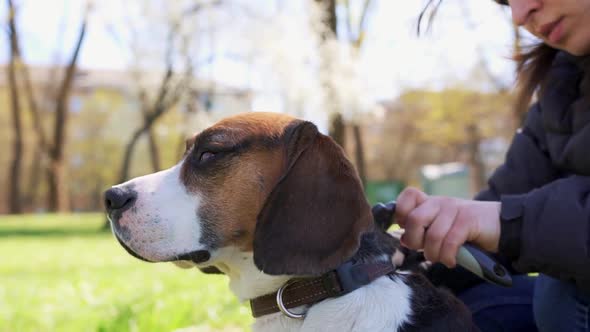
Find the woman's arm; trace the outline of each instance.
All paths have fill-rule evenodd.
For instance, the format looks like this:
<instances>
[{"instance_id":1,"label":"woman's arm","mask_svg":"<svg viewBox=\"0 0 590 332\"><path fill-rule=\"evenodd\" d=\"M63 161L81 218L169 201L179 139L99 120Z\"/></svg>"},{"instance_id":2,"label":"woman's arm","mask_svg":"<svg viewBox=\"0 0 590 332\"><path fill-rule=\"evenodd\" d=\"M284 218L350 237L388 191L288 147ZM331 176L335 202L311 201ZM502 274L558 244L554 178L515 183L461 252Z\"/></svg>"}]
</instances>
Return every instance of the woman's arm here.
<instances>
[{"instance_id":1,"label":"woman's arm","mask_svg":"<svg viewBox=\"0 0 590 332\"><path fill-rule=\"evenodd\" d=\"M502 202L501 207L502 224L499 249L499 253L514 262L514 267L521 272L540 272L560 278L570 278L586 284L590 281L590 202L588 196L590 192L590 177L572 176L560 179L559 171L554 168L548 155L545 145L540 109L536 104L530 109L524 129L516 135L507 155L505 163L497 169L489 181L489 188L478 194L475 199L484 200L498 200Z\"/></svg>"},{"instance_id":2,"label":"woman's arm","mask_svg":"<svg viewBox=\"0 0 590 332\"><path fill-rule=\"evenodd\" d=\"M590 287L590 177L584 176L571 176L553 182L526 194L502 196L502 220L499 251L509 257L514 263L515 268L524 272L541 272L559 278L572 280L581 286Z\"/></svg>"}]
</instances>

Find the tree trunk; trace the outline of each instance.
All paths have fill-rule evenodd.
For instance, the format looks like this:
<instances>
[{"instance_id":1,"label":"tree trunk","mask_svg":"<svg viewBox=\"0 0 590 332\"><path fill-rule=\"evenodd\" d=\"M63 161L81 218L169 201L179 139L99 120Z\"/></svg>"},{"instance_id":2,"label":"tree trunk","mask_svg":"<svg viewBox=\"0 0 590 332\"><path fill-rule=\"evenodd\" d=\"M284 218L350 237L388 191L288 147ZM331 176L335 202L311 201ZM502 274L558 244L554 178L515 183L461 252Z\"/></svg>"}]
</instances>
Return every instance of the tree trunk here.
<instances>
[{"instance_id":1,"label":"tree trunk","mask_svg":"<svg viewBox=\"0 0 590 332\"><path fill-rule=\"evenodd\" d=\"M32 117L34 132L36 139L36 144L33 153L33 160L29 170L27 189L25 200L27 207L33 211L39 207L39 188L40 188L46 172L46 161L50 151L45 130L42 124L41 114L34 93L33 86L28 67L23 63L21 67L21 77L23 80L24 90L28 104L28 107Z\"/></svg>"},{"instance_id":2,"label":"tree trunk","mask_svg":"<svg viewBox=\"0 0 590 332\"><path fill-rule=\"evenodd\" d=\"M152 128L150 128L147 132L149 144L150 153L152 166L154 172L157 172L161 170L160 159L159 149L156 141L154 132Z\"/></svg>"},{"instance_id":3,"label":"tree trunk","mask_svg":"<svg viewBox=\"0 0 590 332\"><path fill-rule=\"evenodd\" d=\"M20 98L16 73L16 68L20 62L19 55L20 53L18 44L15 17L15 10L12 1L8 0L11 56L8 68L8 77L11 102L12 119L14 132L13 152L9 176L9 213L22 213L21 188L20 183L23 155L23 139Z\"/></svg>"},{"instance_id":4,"label":"tree trunk","mask_svg":"<svg viewBox=\"0 0 590 332\"><path fill-rule=\"evenodd\" d=\"M467 144L467 148L470 179L470 185L472 194L475 194L480 191L485 187L486 183L485 166L481 158L480 150L479 148L481 140L477 126L472 124L466 128L468 141Z\"/></svg>"},{"instance_id":5,"label":"tree trunk","mask_svg":"<svg viewBox=\"0 0 590 332\"><path fill-rule=\"evenodd\" d=\"M19 74L23 84L23 88L33 123L33 132L36 137L37 144L35 145L33 153L33 161L26 177L28 181L26 192L23 201L24 207L34 211L38 206L38 201L39 190L43 176L47 172L44 172L45 158L49 152L45 130L41 122L41 116L33 88L31 77L28 67L22 60L19 67ZM20 53L20 49L17 49L18 53L18 58L23 59ZM53 82L50 77L49 81Z\"/></svg>"},{"instance_id":6,"label":"tree trunk","mask_svg":"<svg viewBox=\"0 0 590 332\"><path fill-rule=\"evenodd\" d=\"M22 207L20 182L22 165L23 149L22 127L22 123L20 111L20 103L15 73L15 61L12 59L9 66L9 80L11 99L12 119L13 121L14 137L12 156L9 178L10 183L9 188L9 213L22 213Z\"/></svg>"},{"instance_id":7,"label":"tree trunk","mask_svg":"<svg viewBox=\"0 0 590 332\"><path fill-rule=\"evenodd\" d=\"M323 7L323 12L322 23L329 29L323 30L320 37L324 41L337 36L337 23L336 4L336 0L314 0Z\"/></svg>"},{"instance_id":8,"label":"tree trunk","mask_svg":"<svg viewBox=\"0 0 590 332\"><path fill-rule=\"evenodd\" d=\"M43 171L43 163L44 165L43 156L44 152L41 146L36 146L33 152L33 161L31 167L29 171L29 180L25 197L24 201L25 201L27 207L34 211L37 206L38 200L38 194L41 183Z\"/></svg>"},{"instance_id":9,"label":"tree trunk","mask_svg":"<svg viewBox=\"0 0 590 332\"><path fill-rule=\"evenodd\" d=\"M363 142L361 128L359 124L353 124L353 133L355 144L355 161L358 173L364 187L366 187L366 182L367 178L366 171L365 155Z\"/></svg>"},{"instance_id":10,"label":"tree trunk","mask_svg":"<svg viewBox=\"0 0 590 332\"><path fill-rule=\"evenodd\" d=\"M96 182L95 188L93 192L90 209L93 211L100 211L104 209L104 208L101 202L104 200L102 198L104 190L104 185L100 179Z\"/></svg>"},{"instance_id":11,"label":"tree trunk","mask_svg":"<svg viewBox=\"0 0 590 332\"><path fill-rule=\"evenodd\" d=\"M326 94L325 100L329 109L330 125L329 135L344 149L345 147L345 129L343 117L339 109L339 105L337 101L335 89L331 80L331 76L333 71L332 62L327 50L324 50L321 55L321 64L322 70L320 73L320 78ZM337 25L336 0L315 0L322 8L323 11L322 24L326 27L320 31L320 40L324 43L332 39L337 39Z\"/></svg>"},{"instance_id":12,"label":"tree trunk","mask_svg":"<svg viewBox=\"0 0 590 332\"><path fill-rule=\"evenodd\" d=\"M130 141L127 143L120 172L119 183L128 181L133 153L139 139L143 134L148 133L149 144L152 157L152 165L155 170L160 170L159 156L159 152L155 138L152 132L152 128L156 121L176 104L180 99L182 95L190 86L191 79L193 72L190 62L191 58L186 55L187 65L184 78L174 86L171 82L174 73L173 66L173 58L172 56L175 44L174 41L181 26L178 21L171 23L166 50L166 70L156 94L156 99L152 102L148 100L146 91L140 88L139 91L139 98L142 105L140 110L143 116L143 122L141 126L134 131ZM194 13L203 7L199 5L194 7L191 11L186 13ZM109 229L109 223L107 219L102 229Z\"/></svg>"},{"instance_id":13,"label":"tree trunk","mask_svg":"<svg viewBox=\"0 0 590 332\"><path fill-rule=\"evenodd\" d=\"M180 134L177 143L176 151L175 155L177 160L181 159L183 157L186 150L186 142L187 138L184 134Z\"/></svg>"},{"instance_id":14,"label":"tree trunk","mask_svg":"<svg viewBox=\"0 0 590 332\"><path fill-rule=\"evenodd\" d=\"M139 139L143 133L147 130L145 127L141 127L134 132L130 141L126 145L124 157L122 167L120 173L118 184L125 182L129 179L129 175L133 153L136 145Z\"/></svg>"},{"instance_id":15,"label":"tree trunk","mask_svg":"<svg viewBox=\"0 0 590 332\"><path fill-rule=\"evenodd\" d=\"M66 169L63 157L62 159L51 159L48 171L48 190L49 206L52 212L70 212L70 207L69 194L65 178L66 176L65 170Z\"/></svg>"},{"instance_id":16,"label":"tree trunk","mask_svg":"<svg viewBox=\"0 0 590 332\"><path fill-rule=\"evenodd\" d=\"M345 141L346 135L345 124L341 113L334 113L331 117L329 133L330 137L332 137L334 141L338 144L343 148L345 147Z\"/></svg>"},{"instance_id":17,"label":"tree trunk","mask_svg":"<svg viewBox=\"0 0 590 332\"><path fill-rule=\"evenodd\" d=\"M54 128L54 136L53 145L51 149L49 167L49 206L52 211L61 212L65 212L69 211L69 207L67 179L65 171L66 165L65 152L67 136L67 127L69 115L68 104L70 95L72 88L76 66L82 44L85 36L87 23L87 12L80 29L74 52L67 68L57 96L56 104Z\"/></svg>"}]
</instances>

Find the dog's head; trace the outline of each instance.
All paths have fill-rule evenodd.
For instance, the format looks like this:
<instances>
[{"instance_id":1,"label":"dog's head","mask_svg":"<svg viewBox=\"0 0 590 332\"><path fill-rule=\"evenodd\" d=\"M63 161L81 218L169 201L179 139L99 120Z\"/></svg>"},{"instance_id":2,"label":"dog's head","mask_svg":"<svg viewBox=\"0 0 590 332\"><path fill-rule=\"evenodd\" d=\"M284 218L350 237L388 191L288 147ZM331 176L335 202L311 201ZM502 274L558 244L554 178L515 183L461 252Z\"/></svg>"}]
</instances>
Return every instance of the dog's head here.
<instances>
[{"instance_id":1,"label":"dog's head","mask_svg":"<svg viewBox=\"0 0 590 332\"><path fill-rule=\"evenodd\" d=\"M225 247L234 247L244 252L253 252L255 265L267 274L319 274L334 268L353 255L358 248L361 235L372 228L372 216L356 172L339 146L328 137L320 133L312 123L273 113L248 113L226 119L200 133L188 142L185 156L176 166L164 171L137 178L109 189L105 194L105 203L114 233L123 246L134 256L151 262L164 261L190 260L202 267L213 264L218 250Z\"/></svg>"}]
</instances>

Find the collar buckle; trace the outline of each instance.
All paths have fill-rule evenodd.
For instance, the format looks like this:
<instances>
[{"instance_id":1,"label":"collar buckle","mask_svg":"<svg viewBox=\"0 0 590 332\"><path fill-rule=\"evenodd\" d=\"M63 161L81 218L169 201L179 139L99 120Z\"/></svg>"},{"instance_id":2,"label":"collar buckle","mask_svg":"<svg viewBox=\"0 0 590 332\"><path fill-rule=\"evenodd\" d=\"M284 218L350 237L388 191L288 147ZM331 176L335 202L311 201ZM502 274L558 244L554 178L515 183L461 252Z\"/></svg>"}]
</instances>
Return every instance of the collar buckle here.
<instances>
[{"instance_id":1,"label":"collar buckle","mask_svg":"<svg viewBox=\"0 0 590 332\"><path fill-rule=\"evenodd\" d=\"M283 300L283 294L286 288L294 282L293 278L287 282L282 286L279 289L276 294L276 303L279 310L285 315L290 318L295 319L304 319L306 314L306 312L299 314L294 313L288 310L286 306L284 305Z\"/></svg>"}]
</instances>

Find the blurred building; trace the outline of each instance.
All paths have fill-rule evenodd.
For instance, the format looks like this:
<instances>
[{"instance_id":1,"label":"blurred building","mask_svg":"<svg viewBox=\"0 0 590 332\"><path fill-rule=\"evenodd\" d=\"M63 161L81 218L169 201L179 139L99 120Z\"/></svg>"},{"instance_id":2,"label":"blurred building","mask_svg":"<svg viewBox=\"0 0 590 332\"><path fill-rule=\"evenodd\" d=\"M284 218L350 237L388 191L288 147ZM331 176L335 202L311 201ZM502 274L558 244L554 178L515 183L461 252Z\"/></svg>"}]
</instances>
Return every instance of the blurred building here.
<instances>
[{"instance_id":1,"label":"blurred building","mask_svg":"<svg viewBox=\"0 0 590 332\"><path fill-rule=\"evenodd\" d=\"M138 77L127 71L77 69L73 86L74 91L70 103L70 111L75 112L81 109L83 102L83 97L97 91L109 91L127 100L130 105L137 104L139 84L149 91L154 91L158 89L162 79L163 73L145 73ZM250 110L252 102L252 92L246 89L230 87L211 81L199 79L195 79L190 88L190 99L184 103L208 112L223 113L228 109L233 110L237 109ZM37 98L53 94L61 81L64 70L58 67L36 66L30 66L29 71ZM6 66L0 66L0 91L7 89L7 73ZM50 104L40 105L43 109L49 108ZM0 108L9 107L4 102Z\"/></svg>"}]
</instances>

